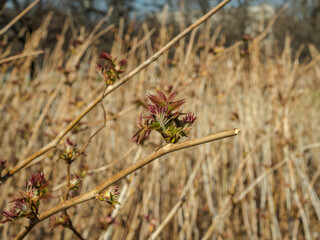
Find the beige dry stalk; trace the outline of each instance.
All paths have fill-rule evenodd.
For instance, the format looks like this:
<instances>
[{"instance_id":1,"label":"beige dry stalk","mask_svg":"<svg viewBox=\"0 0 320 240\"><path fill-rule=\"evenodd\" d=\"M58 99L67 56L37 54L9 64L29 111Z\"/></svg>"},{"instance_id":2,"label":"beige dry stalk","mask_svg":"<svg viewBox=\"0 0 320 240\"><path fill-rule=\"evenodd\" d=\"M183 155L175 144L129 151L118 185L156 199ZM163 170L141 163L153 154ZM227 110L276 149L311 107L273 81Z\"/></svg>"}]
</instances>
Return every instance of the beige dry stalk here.
<instances>
[{"instance_id":1,"label":"beige dry stalk","mask_svg":"<svg viewBox=\"0 0 320 240\"><path fill-rule=\"evenodd\" d=\"M114 85L110 86L99 96L94 100L72 121L58 134L54 140L44 147L37 152L23 160L14 167L8 171L4 172L4 176L2 177L1 182L2 183L17 172L24 168L34 160L40 156L55 148L64 136L85 116L105 97L127 82L153 62L158 59L161 55L167 51L173 46L181 39L193 30L203 23L210 17L232 0L224 0L219 4L189 27L179 34L156 53L121 79L119 82Z\"/></svg>"},{"instance_id":2,"label":"beige dry stalk","mask_svg":"<svg viewBox=\"0 0 320 240\"><path fill-rule=\"evenodd\" d=\"M0 31L0 35L4 34L7 30L11 28L14 24L30 10L37 4L41 1L40 0L36 0L32 3L24 10L18 15L8 24L2 29Z\"/></svg>"}]
</instances>

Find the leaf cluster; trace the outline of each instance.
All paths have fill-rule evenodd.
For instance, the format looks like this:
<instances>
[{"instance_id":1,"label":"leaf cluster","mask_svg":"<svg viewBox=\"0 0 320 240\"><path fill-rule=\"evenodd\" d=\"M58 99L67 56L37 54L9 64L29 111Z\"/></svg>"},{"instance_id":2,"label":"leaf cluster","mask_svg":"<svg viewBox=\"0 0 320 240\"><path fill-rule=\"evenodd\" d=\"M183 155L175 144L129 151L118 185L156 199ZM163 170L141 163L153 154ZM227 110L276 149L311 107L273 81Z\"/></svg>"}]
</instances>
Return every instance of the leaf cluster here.
<instances>
[{"instance_id":1,"label":"leaf cluster","mask_svg":"<svg viewBox=\"0 0 320 240\"><path fill-rule=\"evenodd\" d=\"M182 137L186 137L191 129L191 125L193 124L196 119L193 113L183 113L182 110L177 110L185 103L185 99L174 101L174 99L176 96L176 92L174 92L167 97L165 94L160 91L156 91L156 95L148 94L148 97L152 104L147 104L149 115L144 117L141 115L137 119L137 123L138 129L133 136L132 140L140 144L150 137L150 133L154 130L159 132L167 143L177 143ZM185 116L182 118L180 117Z\"/></svg>"}]
</instances>

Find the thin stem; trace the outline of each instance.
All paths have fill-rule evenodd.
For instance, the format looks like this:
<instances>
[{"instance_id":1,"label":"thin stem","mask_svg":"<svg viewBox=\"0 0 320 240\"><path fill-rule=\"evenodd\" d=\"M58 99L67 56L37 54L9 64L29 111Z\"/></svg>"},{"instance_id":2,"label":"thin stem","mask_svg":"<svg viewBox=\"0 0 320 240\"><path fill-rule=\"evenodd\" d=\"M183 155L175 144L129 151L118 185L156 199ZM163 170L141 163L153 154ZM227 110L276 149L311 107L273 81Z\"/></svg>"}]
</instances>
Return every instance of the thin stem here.
<instances>
[{"instance_id":1,"label":"thin stem","mask_svg":"<svg viewBox=\"0 0 320 240\"><path fill-rule=\"evenodd\" d=\"M22 58L28 57L31 56L35 56L43 54L45 52L42 50L37 50L39 51L27 52L28 53L23 53L16 55L5 58L0 60L0 64L1 64L12 61Z\"/></svg>"},{"instance_id":2,"label":"thin stem","mask_svg":"<svg viewBox=\"0 0 320 240\"><path fill-rule=\"evenodd\" d=\"M8 24L3 28L0 31L0 35L4 34L7 30L11 28L15 23L29 11L37 4L41 1L39 0L37 0L32 3L18 15Z\"/></svg>"},{"instance_id":3,"label":"thin stem","mask_svg":"<svg viewBox=\"0 0 320 240\"><path fill-rule=\"evenodd\" d=\"M67 201L70 189L70 167L71 163L67 163L67 172L66 187L66 192L64 197L64 201Z\"/></svg>"},{"instance_id":4,"label":"thin stem","mask_svg":"<svg viewBox=\"0 0 320 240\"><path fill-rule=\"evenodd\" d=\"M84 240L84 239L80 233L76 230L72 224L69 224L71 225L67 228L70 229L80 240Z\"/></svg>"},{"instance_id":5,"label":"thin stem","mask_svg":"<svg viewBox=\"0 0 320 240\"><path fill-rule=\"evenodd\" d=\"M103 97L100 102L101 103L101 107L103 110L103 115L104 119L103 122L103 126L100 127L97 131L93 133L84 145L80 151L76 154L72 160L72 162L76 160L80 155L82 155L87 146L88 146L93 138L104 128L105 128L107 120L106 113L105 109L103 105ZM106 89L106 87L104 91L105 93Z\"/></svg>"},{"instance_id":6,"label":"thin stem","mask_svg":"<svg viewBox=\"0 0 320 240\"><path fill-rule=\"evenodd\" d=\"M238 128L206 136L201 138L189 140L181 143L172 144L168 144L146 157L114 175L110 178L96 187L92 190L88 192L61 203L53 207L39 215L39 221L38 221L32 225L25 228L17 235L16 239L23 239L37 223L42 221L55 214L61 211L63 211L71 207L90 200L94 199L100 193L116 182L139 169L148 164L156 159L169 153L183 149L193 147L202 144L207 143L229 137L236 136L241 132Z\"/></svg>"},{"instance_id":7,"label":"thin stem","mask_svg":"<svg viewBox=\"0 0 320 240\"><path fill-rule=\"evenodd\" d=\"M80 156L91 141L93 137L97 135L106 125L106 120L107 122L106 116L106 112L103 105L102 98L101 101L101 106L103 110L104 122L103 126L96 131L89 139L81 150L71 161L67 163L67 176L66 185L67 187L66 192L64 198L64 202L68 200L69 193L70 189L70 171L71 163L74 161ZM69 223L69 224L68 228L73 231L73 232L78 238L82 240L84 239L81 235L74 227L70 218L69 216ZM68 216L67 209L65 209L64 212L64 214ZM105 93L105 90L104 91Z\"/></svg>"},{"instance_id":8,"label":"thin stem","mask_svg":"<svg viewBox=\"0 0 320 240\"><path fill-rule=\"evenodd\" d=\"M38 157L44 154L50 150L56 147L62 138L86 115L105 97L124 84L156 60L189 33L203 23L210 17L232 0L224 0L214 8L195 22L182 32L179 34L156 53L129 73L126 75L115 84L107 87L101 95L94 100L72 121L61 131L53 141L36 153L27 158L20 163L12 169L1 179L0 184L6 180L11 176L22 169Z\"/></svg>"}]
</instances>

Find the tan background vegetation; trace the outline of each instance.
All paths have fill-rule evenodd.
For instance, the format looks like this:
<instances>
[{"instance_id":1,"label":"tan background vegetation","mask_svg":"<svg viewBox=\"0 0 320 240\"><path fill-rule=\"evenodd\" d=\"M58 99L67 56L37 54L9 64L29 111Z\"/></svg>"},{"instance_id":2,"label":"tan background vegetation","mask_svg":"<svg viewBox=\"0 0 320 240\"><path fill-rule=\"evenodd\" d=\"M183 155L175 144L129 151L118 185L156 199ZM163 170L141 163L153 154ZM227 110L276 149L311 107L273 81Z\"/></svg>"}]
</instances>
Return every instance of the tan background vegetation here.
<instances>
[{"instance_id":1,"label":"tan background vegetation","mask_svg":"<svg viewBox=\"0 0 320 240\"><path fill-rule=\"evenodd\" d=\"M290 33L285 36L282 48L276 52L277 38L266 48L265 40L248 42L248 52L242 54L246 44L240 39L216 55L211 50L219 39L221 28L214 28L209 21L165 54L123 86L112 93L103 102L107 115L107 125L93 140L85 151L86 155L73 164L72 173L79 174L86 167L88 172L79 191L84 193L125 167L158 149L165 142L155 133L144 147L129 141L135 130L135 117L145 110L136 103L146 100L146 94L159 90L169 93L171 89L177 90L178 98L186 98L185 110L194 112L197 118L189 137L194 138L237 127L242 131L239 136L177 152L163 157L119 182L121 206L114 210L100 201L90 201L72 208L69 213L77 230L87 239L147 239L164 220L177 203L181 193L192 174L196 174L185 196L170 222L161 232L158 239L200 239L213 230L211 239L320 239L320 186L319 177L320 75L319 54L315 46L306 42L303 49L292 48L293 39ZM98 53L102 50L98 38L80 55L81 49L89 34L87 30L72 27L72 19L67 19L52 52L41 47L47 40L50 14L24 43L23 53L27 54L43 49L42 54L25 57L1 65L2 71L0 78L0 157L7 159L8 166L13 166L48 143L89 103L104 89L103 80L98 76L96 65ZM121 19L119 25L112 29L114 38L111 45L107 46L112 56L126 56L128 60L127 73L153 54L174 36L171 26L161 24L152 38L147 24L142 24L139 33L134 35ZM59 197L63 192L66 172L64 163L59 158L60 145L58 149L47 153L1 185L0 209L8 209L10 196L24 187L25 182L32 173L42 169L50 183L52 197L41 204L40 212L59 203ZM80 146L84 145L91 134L103 124L103 111L98 105L66 136ZM47 219L32 230L28 239L74 239L72 232L59 227L50 231ZM0 226L1 239L11 239L23 226L25 219ZM11 56L5 52L14 47L2 34L1 59ZM79 43L71 46L65 38L71 31ZM106 224L107 218L111 213L114 219L112 224ZM300 55L303 50L308 57L301 60ZM39 116L45 111L45 118L39 122ZM59 91L55 91L59 85L63 85Z\"/></svg>"}]
</instances>

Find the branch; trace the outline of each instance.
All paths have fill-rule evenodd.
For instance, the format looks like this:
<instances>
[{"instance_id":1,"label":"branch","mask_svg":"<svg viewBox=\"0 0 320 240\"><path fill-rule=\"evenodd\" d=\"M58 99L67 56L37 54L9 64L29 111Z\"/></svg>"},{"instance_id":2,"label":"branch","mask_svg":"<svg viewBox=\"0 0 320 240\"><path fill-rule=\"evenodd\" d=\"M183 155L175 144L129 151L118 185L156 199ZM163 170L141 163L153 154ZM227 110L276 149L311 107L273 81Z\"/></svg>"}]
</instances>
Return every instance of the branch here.
<instances>
[{"instance_id":1,"label":"branch","mask_svg":"<svg viewBox=\"0 0 320 240\"><path fill-rule=\"evenodd\" d=\"M172 152L210 142L237 135L240 133L240 130L235 128L231 130L225 131L200 138L186 141L181 143L172 144L168 144L146 157L114 175L110 178L96 187L92 190L86 193L59 204L53 207L39 215L38 219L28 224L30 225L26 227L17 235L16 239L23 239L31 230L35 225L53 215L59 212L67 209L71 207L79 204L93 199L99 194L113 184L123 178L162 156Z\"/></svg>"},{"instance_id":2,"label":"branch","mask_svg":"<svg viewBox=\"0 0 320 240\"><path fill-rule=\"evenodd\" d=\"M3 28L0 31L0 35L4 34L7 30L17 22L22 17L38 3L39 3L40 0L36 0L31 4L24 10L18 15L8 24Z\"/></svg>"},{"instance_id":3,"label":"branch","mask_svg":"<svg viewBox=\"0 0 320 240\"><path fill-rule=\"evenodd\" d=\"M81 234L77 231L73 225L71 224L68 228L79 238L77 239L83 240L84 240L84 239Z\"/></svg>"},{"instance_id":4,"label":"branch","mask_svg":"<svg viewBox=\"0 0 320 240\"><path fill-rule=\"evenodd\" d=\"M259 36L254 39L255 44L256 43L262 41L266 36L274 24L276 20L288 7L288 3L285 3L279 11L272 17L267 26L264 30Z\"/></svg>"},{"instance_id":5,"label":"branch","mask_svg":"<svg viewBox=\"0 0 320 240\"><path fill-rule=\"evenodd\" d=\"M43 50L38 50L40 51L35 51L26 53L22 53L17 55L11 56L4 59L2 59L0 60L0 64L6 63L12 61L22 58L28 57L31 56L36 56L42 54L43 54Z\"/></svg>"},{"instance_id":6,"label":"branch","mask_svg":"<svg viewBox=\"0 0 320 240\"><path fill-rule=\"evenodd\" d=\"M218 5L178 35L152 56L125 76L116 84L108 87L105 92L99 96L94 100L71 122L67 125L65 129L60 132L54 140L34 154L30 156L24 160L19 164L12 169L5 173L3 177L0 182L0 184L6 180L11 176L22 169L35 159L49 151L55 148L62 138L86 115L105 97L128 81L134 76L138 74L138 73L160 57L164 53L177 43L178 41L184 37L194 29L204 22L211 16L220 10L224 6L232 0L225 0Z\"/></svg>"}]
</instances>

